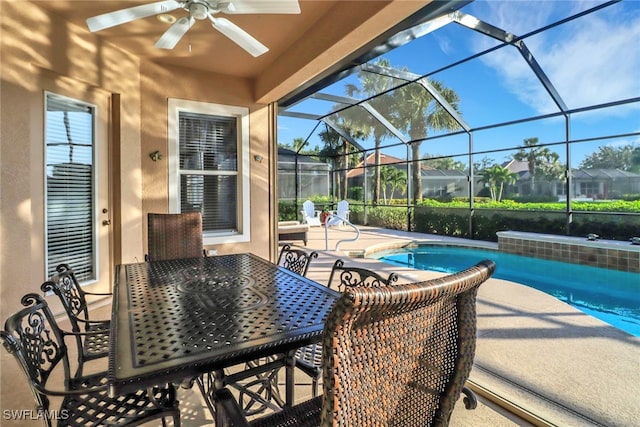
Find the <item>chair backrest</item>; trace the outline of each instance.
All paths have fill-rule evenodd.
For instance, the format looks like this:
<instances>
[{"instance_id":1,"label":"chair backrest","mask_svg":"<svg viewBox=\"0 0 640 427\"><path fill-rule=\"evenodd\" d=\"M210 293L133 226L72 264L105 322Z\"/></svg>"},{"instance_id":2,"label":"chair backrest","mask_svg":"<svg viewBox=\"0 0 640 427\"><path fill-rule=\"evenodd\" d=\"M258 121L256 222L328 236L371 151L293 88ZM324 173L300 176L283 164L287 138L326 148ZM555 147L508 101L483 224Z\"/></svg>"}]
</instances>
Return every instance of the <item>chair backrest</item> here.
<instances>
[{"instance_id":1,"label":"chair backrest","mask_svg":"<svg viewBox=\"0 0 640 427\"><path fill-rule=\"evenodd\" d=\"M349 221L349 203L345 200L341 200L343 201L338 202L336 211L335 212L335 216L330 217L329 223L326 225L330 226L341 225L345 223L345 221Z\"/></svg>"},{"instance_id":2,"label":"chair backrest","mask_svg":"<svg viewBox=\"0 0 640 427\"><path fill-rule=\"evenodd\" d=\"M349 210L349 203L345 200L341 200L343 201L338 202L337 207L336 214L340 217L347 220L346 215L346 214Z\"/></svg>"},{"instance_id":3,"label":"chair backrest","mask_svg":"<svg viewBox=\"0 0 640 427\"><path fill-rule=\"evenodd\" d=\"M80 324L77 319L89 320L89 313L85 293L80 286L74 272L68 264L61 264L56 267L56 273L47 281L41 285L42 292L54 292L59 298L69 318L73 331L77 332L81 332Z\"/></svg>"},{"instance_id":4,"label":"chair backrest","mask_svg":"<svg viewBox=\"0 0 640 427\"><path fill-rule=\"evenodd\" d=\"M351 287L361 286L368 287L375 287L391 285L399 279L397 273L390 273L386 279L377 273L373 271L363 268L349 266L345 267L343 261L339 259L334 262L328 282L328 287L336 286L338 290L342 292Z\"/></svg>"},{"instance_id":5,"label":"chair backrest","mask_svg":"<svg viewBox=\"0 0 640 427\"><path fill-rule=\"evenodd\" d=\"M171 214L148 213L148 250L147 261L153 261L166 260L184 258L203 257L203 237L202 216L200 212L185 212L187 213Z\"/></svg>"},{"instance_id":6,"label":"chair backrest","mask_svg":"<svg viewBox=\"0 0 640 427\"><path fill-rule=\"evenodd\" d=\"M322 425L375 425L406 426L447 425L454 406L469 375L474 358L476 338L476 320L475 307L477 288L493 274L495 263L485 260L470 268L455 274L423 282L391 286L347 288L334 306L327 319L323 336L323 388Z\"/></svg>"},{"instance_id":7,"label":"chair backrest","mask_svg":"<svg viewBox=\"0 0 640 427\"><path fill-rule=\"evenodd\" d=\"M303 204L303 213L305 217L309 217L311 218L315 217L315 206L313 202L309 200L306 200Z\"/></svg>"},{"instance_id":8,"label":"chair backrest","mask_svg":"<svg viewBox=\"0 0 640 427\"><path fill-rule=\"evenodd\" d=\"M24 296L20 302L26 307L9 317L5 323L5 330L0 331L0 339L8 352L14 355L27 378L36 402L37 407L47 412L49 406L49 399L41 390L45 390L47 381L54 369L62 362L66 381L70 378L70 371L67 350L61 331L57 325L54 317L42 296L32 293Z\"/></svg>"},{"instance_id":9,"label":"chair backrest","mask_svg":"<svg viewBox=\"0 0 640 427\"><path fill-rule=\"evenodd\" d=\"M293 249L290 244L285 244L281 250L278 259L277 264L293 272L305 277L312 260L318 257L318 253L314 251L312 252L308 252L298 249Z\"/></svg>"}]
</instances>

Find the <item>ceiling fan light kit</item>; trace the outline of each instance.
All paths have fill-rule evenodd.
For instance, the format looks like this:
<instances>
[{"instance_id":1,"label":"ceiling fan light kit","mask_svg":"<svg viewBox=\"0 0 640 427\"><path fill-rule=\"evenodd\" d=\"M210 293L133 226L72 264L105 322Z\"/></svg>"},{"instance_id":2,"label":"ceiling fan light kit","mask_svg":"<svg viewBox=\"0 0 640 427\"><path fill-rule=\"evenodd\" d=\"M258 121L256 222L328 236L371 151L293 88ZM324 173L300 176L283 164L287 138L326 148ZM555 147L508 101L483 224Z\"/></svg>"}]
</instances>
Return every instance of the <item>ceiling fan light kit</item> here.
<instances>
[{"instance_id":1,"label":"ceiling fan light kit","mask_svg":"<svg viewBox=\"0 0 640 427\"><path fill-rule=\"evenodd\" d=\"M107 13L86 19L90 32L95 32L140 19L155 15L166 14L180 8L188 12L190 16L178 18L165 32L156 43L155 47L172 50L197 20L209 19L213 27L255 57L259 56L267 52L269 49L244 30L225 18L217 18L212 16L219 13L232 14L300 14L300 8L297 0L242 0L222 1L200 0L187 0L179 2L174 0L166 0L133 7Z\"/></svg>"}]
</instances>

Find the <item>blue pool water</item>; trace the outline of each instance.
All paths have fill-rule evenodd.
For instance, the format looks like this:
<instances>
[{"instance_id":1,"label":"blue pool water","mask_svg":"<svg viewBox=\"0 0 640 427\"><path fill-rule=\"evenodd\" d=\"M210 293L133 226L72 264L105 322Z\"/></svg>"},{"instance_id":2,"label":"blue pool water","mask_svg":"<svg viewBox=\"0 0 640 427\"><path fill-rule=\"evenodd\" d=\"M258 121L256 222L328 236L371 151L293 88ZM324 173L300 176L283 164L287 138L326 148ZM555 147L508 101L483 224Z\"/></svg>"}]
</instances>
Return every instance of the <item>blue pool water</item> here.
<instances>
[{"instance_id":1,"label":"blue pool water","mask_svg":"<svg viewBox=\"0 0 640 427\"><path fill-rule=\"evenodd\" d=\"M535 288L571 305L584 312L633 335L640 336L640 274L540 259L502 253L491 250L449 246L422 245L408 249L380 252L371 256L385 262L417 269L451 273L462 270L484 259L492 259L497 265L494 277L515 282Z\"/></svg>"}]
</instances>

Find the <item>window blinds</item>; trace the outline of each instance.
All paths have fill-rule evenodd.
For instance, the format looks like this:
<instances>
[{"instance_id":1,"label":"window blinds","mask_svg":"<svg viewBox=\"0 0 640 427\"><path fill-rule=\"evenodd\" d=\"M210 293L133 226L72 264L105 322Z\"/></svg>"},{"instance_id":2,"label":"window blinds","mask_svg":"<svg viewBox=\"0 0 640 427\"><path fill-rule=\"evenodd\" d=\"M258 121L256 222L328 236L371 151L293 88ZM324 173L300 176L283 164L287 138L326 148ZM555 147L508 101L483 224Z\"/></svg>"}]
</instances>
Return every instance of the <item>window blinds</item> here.
<instances>
[{"instance_id":1,"label":"window blinds","mask_svg":"<svg viewBox=\"0 0 640 427\"><path fill-rule=\"evenodd\" d=\"M238 185L238 134L236 118L186 112L179 112L179 144L180 202L181 212L200 211L203 217L203 230L205 234L233 233L238 231L238 218L237 205L239 196Z\"/></svg>"},{"instance_id":2,"label":"window blinds","mask_svg":"<svg viewBox=\"0 0 640 427\"><path fill-rule=\"evenodd\" d=\"M52 94L47 94L46 101L45 153L46 157L46 242L47 276L54 274L56 265L67 262L74 270L79 281L95 280L95 248L93 163L93 107Z\"/></svg>"}]
</instances>

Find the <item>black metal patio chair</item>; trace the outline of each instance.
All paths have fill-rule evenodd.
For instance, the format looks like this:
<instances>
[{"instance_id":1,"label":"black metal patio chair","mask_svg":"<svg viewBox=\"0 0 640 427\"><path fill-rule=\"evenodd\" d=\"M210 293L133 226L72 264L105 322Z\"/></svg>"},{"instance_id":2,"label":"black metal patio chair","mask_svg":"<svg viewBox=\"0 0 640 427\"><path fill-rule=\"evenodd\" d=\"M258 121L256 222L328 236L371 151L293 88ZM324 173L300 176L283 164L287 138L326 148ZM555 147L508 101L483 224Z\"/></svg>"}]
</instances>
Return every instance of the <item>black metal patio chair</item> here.
<instances>
[{"instance_id":1,"label":"black metal patio chair","mask_svg":"<svg viewBox=\"0 0 640 427\"><path fill-rule=\"evenodd\" d=\"M36 294L27 294L20 301L26 307L6 319L5 330L0 331L0 340L8 351L14 356L25 375L32 391L38 413L46 426L51 426L55 418L58 426L115 426L136 425L153 420L161 419L164 426L168 417L172 418L174 426L180 426L180 415L174 387L169 385L112 397L108 393L109 386L105 371L85 376L71 377L67 348L63 335L70 334L90 335L92 332L63 332L58 326L44 298ZM51 379L59 377L60 368L63 372L64 389L55 389L50 386ZM55 397L62 397L62 402L57 409L51 408L51 399Z\"/></svg>"},{"instance_id":2,"label":"black metal patio chair","mask_svg":"<svg viewBox=\"0 0 640 427\"><path fill-rule=\"evenodd\" d=\"M302 250L293 248L288 244L282 245L282 247L278 257L277 264L289 270L302 276L306 276L311 262L314 259L318 258L318 253L315 251L309 252Z\"/></svg>"},{"instance_id":3,"label":"black metal patio chair","mask_svg":"<svg viewBox=\"0 0 640 427\"><path fill-rule=\"evenodd\" d=\"M44 293L53 292L58 296L67 315L73 332L92 332L86 335L74 334L78 349L78 366L76 376L82 375L84 363L91 360L99 359L108 355L110 321L90 319L88 305L87 296L96 297L112 297L112 293L96 293L84 291L78 282L74 272L68 264L61 264L56 267L56 273L47 281L41 285L41 289Z\"/></svg>"}]
</instances>

